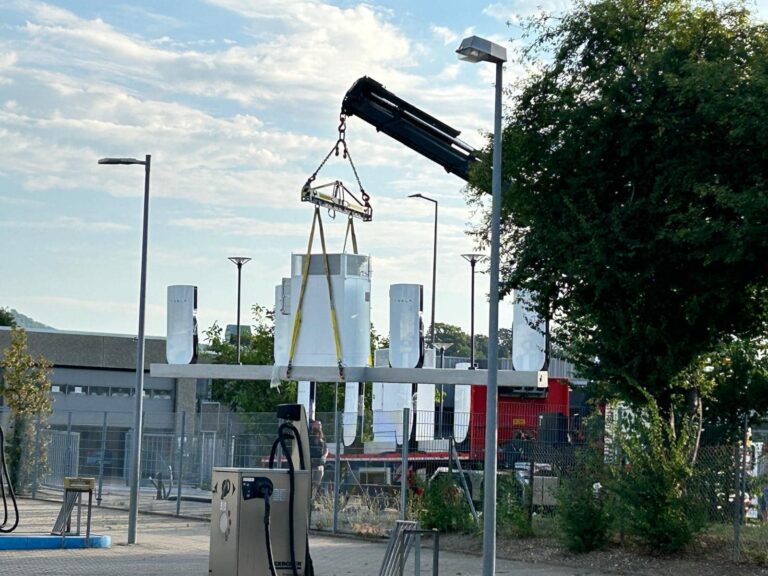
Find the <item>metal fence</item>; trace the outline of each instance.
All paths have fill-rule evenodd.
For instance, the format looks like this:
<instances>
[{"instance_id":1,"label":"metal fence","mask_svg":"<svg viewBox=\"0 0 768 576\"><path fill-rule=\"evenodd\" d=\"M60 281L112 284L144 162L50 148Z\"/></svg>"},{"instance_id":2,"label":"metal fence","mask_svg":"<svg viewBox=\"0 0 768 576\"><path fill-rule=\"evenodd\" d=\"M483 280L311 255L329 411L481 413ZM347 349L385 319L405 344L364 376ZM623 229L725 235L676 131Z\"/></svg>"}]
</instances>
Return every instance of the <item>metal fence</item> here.
<instances>
[{"instance_id":1,"label":"metal fence","mask_svg":"<svg viewBox=\"0 0 768 576\"><path fill-rule=\"evenodd\" d=\"M311 528L335 532L385 535L398 519L414 519L413 496L440 474L461 472L463 495L479 512L482 507L484 418L481 414L449 413L440 418L434 413L402 412L353 417L330 413L315 416L323 422L329 454L313 500ZM212 467L219 466L257 468L266 466L278 424L274 414L244 414L219 410L193 414L145 414L142 440L140 511L210 518ZM71 412L50 420L36 418L33 434L27 440L18 493L35 498L61 499L66 476L84 476L96 478L95 502L102 507L128 507L133 432L131 412ZM573 473L579 450L585 446L585 411L522 401L518 405L509 402L498 412L499 474L519 486L523 505L538 518L552 517L557 511L556 493L562 479ZM708 537L729 545L729 557L768 561L768 513L764 507L768 491L768 452L762 443L715 445L704 442L699 450L694 481L689 487L707 507ZM8 412L0 412L0 425L7 426Z\"/></svg>"}]
</instances>

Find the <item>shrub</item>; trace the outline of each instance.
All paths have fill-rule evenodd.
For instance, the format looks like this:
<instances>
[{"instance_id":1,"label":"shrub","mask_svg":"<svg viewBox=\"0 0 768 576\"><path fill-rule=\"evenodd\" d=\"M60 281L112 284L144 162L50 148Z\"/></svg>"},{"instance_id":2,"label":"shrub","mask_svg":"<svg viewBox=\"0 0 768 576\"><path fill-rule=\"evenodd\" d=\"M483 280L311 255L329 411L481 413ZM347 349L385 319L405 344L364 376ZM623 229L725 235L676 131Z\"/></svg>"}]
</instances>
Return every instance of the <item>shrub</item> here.
<instances>
[{"instance_id":1,"label":"shrub","mask_svg":"<svg viewBox=\"0 0 768 576\"><path fill-rule=\"evenodd\" d=\"M520 484L512 474L504 474L497 477L497 532L501 535L519 537L531 537L533 533L530 517L523 504L524 492Z\"/></svg>"},{"instance_id":2,"label":"shrub","mask_svg":"<svg viewBox=\"0 0 768 576\"><path fill-rule=\"evenodd\" d=\"M557 519L559 537L569 550L575 552L588 552L603 547L609 539L611 522L608 503L608 492L603 488L608 474L602 460L602 452L591 448L587 448L578 454L576 465L570 476L561 479L560 487L557 492Z\"/></svg>"},{"instance_id":3,"label":"shrub","mask_svg":"<svg viewBox=\"0 0 768 576\"><path fill-rule=\"evenodd\" d=\"M438 474L428 485L423 496L423 506L420 512L420 520L424 528L429 529L435 528L441 532L470 532L474 527L474 520L469 505L461 488L458 479L452 474Z\"/></svg>"},{"instance_id":4,"label":"shrub","mask_svg":"<svg viewBox=\"0 0 768 576\"><path fill-rule=\"evenodd\" d=\"M624 419L618 439L624 458L625 465L620 465L613 488L618 498L625 527L628 533L656 551L664 553L676 552L691 542L704 526L706 514L701 502L689 488L694 473L690 460L695 435L689 423L684 422L677 437L670 425L661 416L654 400L649 397L647 405L635 415L629 415Z\"/></svg>"}]
</instances>

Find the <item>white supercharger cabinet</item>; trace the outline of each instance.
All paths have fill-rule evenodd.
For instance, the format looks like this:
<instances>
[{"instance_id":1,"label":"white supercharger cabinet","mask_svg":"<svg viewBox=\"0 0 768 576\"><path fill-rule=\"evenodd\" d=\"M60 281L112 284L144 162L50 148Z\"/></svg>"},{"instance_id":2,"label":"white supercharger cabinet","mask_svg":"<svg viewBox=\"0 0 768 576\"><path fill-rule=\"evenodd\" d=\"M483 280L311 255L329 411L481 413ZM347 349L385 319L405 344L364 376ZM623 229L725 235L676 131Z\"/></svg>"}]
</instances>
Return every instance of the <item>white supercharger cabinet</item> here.
<instances>
[{"instance_id":1,"label":"white supercharger cabinet","mask_svg":"<svg viewBox=\"0 0 768 576\"><path fill-rule=\"evenodd\" d=\"M469 428L469 421L471 405L471 385L455 385L454 390L454 415L453 432L454 438L457 443L461 443L466 439ZM466 362L456 364L455 369L466 370L470 369L470 363Z\"/></svg>"},{"instance_id":2,"label":"white supercharger cabinet","mask_svg":"<svg viewBox=\"0 0 768 576\"><path fill-rule=\"evenodd\" d=\"M342 351L342 364L349 366L369 366L370 348L370 302L371 278L370 261L368 255L342 254L327 254ZM330 300L322 255L314 254L310 256L309 272L302 312L302 322L297 341L293 361L294 366L337 366L337 356L331 318ZM307 257L303 254L293 254L292 259L290 290L291 316L295 319L299 301L304 263Z\"/></svg>"},{"instance_id":3,"label":"white supercharger cabinet","mask_svg":"<svg viewBox=\"0 0 768 576\"><path fill-rule=\"evenodd\" d=\"M370 366L370 308L371 274L370 258L365 255L340 253L327 255L342 353L342 364L346 366ZM293 366L337 366L338 362L332 325L329 293L322 254L312 254L309 263L309 271L302 309L302 321L294 352ZM359 386L358 382L346 382L345 387L345 404L343 422L344 445L350 445L356 437ZM307 256L303 254L293 254L292 258L290 288L290 306L291 312L287 343L289 351L300 295L304 266ZM288 290L283 283L283 292ZM285 365L288 360L286 352Z\"/></svg>"},{"instance_id":4,"label":"white supercharger cabinet","mask_svg":"<svg viewBox=\"0 0 768 576\"><path fill-rule=\"evenodd\" d=\"M197 357L197 344L198 340L196 315L197 309L197 287L190 285L173 285L167 287L167 323L166 356L168 364L187 364L195 362Z\"/></svg>"},{"instance_id":5,"label":"white supercharger cabinet","mask_svg":"<svg viewBox=\"0 0 768 576\"><path fill-rule=\"evenodd\" d=\"M417 387L416 404L416 434L415 439L419 442L428 442L434 440L435 432L435 384L418 383ZM436 349L428 348L424 350L424 355L422 365L423 368L436 368Z\"/></svg>"},{"instance_id":6,"label":"white supercharger cabinet","mask_svg":"<svg viewBox=\"0 0 768 576\"><path fill-rule=\"evenodd\" d=\"M513 311L513 345L512 356L514 369L520 371L539 371L543 369L546 358L545 347L546 343L544 334L545 322L533 312L526 309L532 300L531 292L519 290L515 295Z\"/></svg>"},{"instance_id":7,"label":"white supercharger cabinet","mask_svg":"<svg viewBox=\"0 0 768 576\"><path fill-rule=\"evenodd\" d=\"M291 278L283 278L281 283L275 287L274 324L274 342L273 349L274 361L276 365L283 366L287 365L290 347L290 342L292 333L293 319L291 308Z\"/></svg>"},{"instance_id":8,"label":"white supercharger cabinet","mask_svg":"<svg viewBox=\"0 0 768 576\"><path fill-rule=\"evenodd\" d=\"M377 350L376 365L389 366L399 368L410 368L423 367L425 359L424 350L422 314L423 306L423 287L417 284L392 284L389 291L390 309L390 349L385 353ZM373 383L373 420L374 442L395 443L402 444L403 438L402 412L404 408L412 408L412 383ZM417 426L417 438L423 440L433 439L434 435L434 385L419 385L417 393L417 412L429 410L433 427L427 431L430 415L425 413L421 419L422 426ZM434 365L434 355L432 355L430 367ZM417 414L411 414L412 423Z\"/></svg>"}]
</instances>

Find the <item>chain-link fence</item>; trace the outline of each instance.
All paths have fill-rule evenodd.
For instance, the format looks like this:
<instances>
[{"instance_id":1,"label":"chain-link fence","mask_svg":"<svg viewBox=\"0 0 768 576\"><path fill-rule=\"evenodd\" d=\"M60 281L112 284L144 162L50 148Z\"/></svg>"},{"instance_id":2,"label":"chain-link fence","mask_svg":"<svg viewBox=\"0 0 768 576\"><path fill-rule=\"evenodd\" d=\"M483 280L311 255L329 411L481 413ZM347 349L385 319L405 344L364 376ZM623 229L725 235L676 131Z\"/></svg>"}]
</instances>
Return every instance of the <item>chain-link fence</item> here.
<instances>
[{"instance_id":1,"label":"chain-link fence","mask_svg":"<svg viewBox=\"0 0 768 576\"><path fill-rule=\"evenodd\" d=\"M353 415L316 414L322 423L329 453L312 501L312 529L384 536L397 519L415 517L417 497L442 473L458 477L461 494L476 515L482 513L484 442L484 414L401 411ZM212 469L218 466L253 468L267 467L278 424L275 414L239 414L220 409L191 413L144 415L141 449L140 511L210 518ZM43 499L62 499L64 477L81 476L95 478L95 503L102 507L128 508L134 437L132 412L93 412L77 411L32 419L26 429L16 489L20 495ZM587 445L587 425L603 427L603 417L599 413L590 419L584 408L557 407L530 399L506 403L498 412L498 471L500 484L516 487L520 502L529 515L544 518L557 514L557 491L563 480L575 473L580 450ZM721 545L731 559L768 562L768 452L762 442L719 444L702 439L692 480L687 488L706 512L707 528L702 538ZM0 424L7 430L12 424L8 411L0 412ZM599 431L608 461L608 436Z\"/></svg>"}]
</instances>

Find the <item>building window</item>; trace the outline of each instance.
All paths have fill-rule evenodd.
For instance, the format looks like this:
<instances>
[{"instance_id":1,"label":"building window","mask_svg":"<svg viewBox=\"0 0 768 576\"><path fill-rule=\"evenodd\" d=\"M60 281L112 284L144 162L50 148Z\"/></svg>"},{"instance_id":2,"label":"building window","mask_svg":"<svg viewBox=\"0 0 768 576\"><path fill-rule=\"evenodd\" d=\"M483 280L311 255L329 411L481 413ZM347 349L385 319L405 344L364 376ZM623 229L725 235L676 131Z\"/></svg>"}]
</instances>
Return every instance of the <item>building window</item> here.
<instances>
[{"instance_id":1,"label":"building window","mask_svg":"<svg viewBox=\"0 0 768 576\"><path fill-rule=\"evenodd\" d=\"M130 397L132 394L132 388L116 387L112 387L109 394L113 397Z\"/></svg>"},{"instance_id":2,"label":"building window","mask_svg":"<svg viewBox=\"0 0 768 576\"><path fill-rule=\"evenodd\" d=\"M159 399L170 400L171 398L171 390L151 390L151 398L155 399Z\"/></svg>"},{"instance_id":3,"label":"building window","mask_svg":"<svg viewBox=\"0 0 768 576\"><path fill-rule=\"evenodd\" d=\"M64 385L60 385L60 392L68 395L83 394L87 393L87 387L85 386L69 384Z\"/></svg>"}]
</instances>

